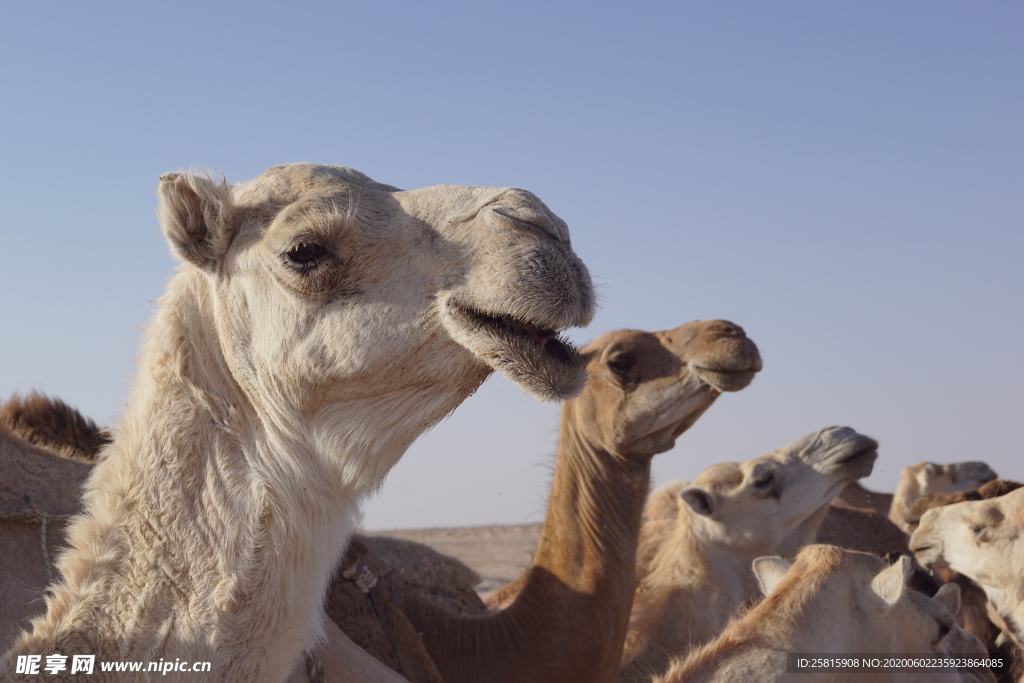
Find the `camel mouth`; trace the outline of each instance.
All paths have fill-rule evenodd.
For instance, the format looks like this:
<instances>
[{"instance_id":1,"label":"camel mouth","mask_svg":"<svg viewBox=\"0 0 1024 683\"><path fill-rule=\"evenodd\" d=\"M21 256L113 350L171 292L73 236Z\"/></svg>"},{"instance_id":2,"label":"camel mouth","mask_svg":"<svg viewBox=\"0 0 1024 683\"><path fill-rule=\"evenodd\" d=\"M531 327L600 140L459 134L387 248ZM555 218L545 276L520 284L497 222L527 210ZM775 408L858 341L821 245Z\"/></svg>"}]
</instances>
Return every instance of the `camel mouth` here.
<instances>
[{"instance_id":1,"label":"camel mouth","mask_svg":"<svg viewBox=\"0 0 1024 683\"><path fill-rule=\"evenodd\" d=\"M746 388L752 381L758 370L756 369L726 370L697 366L693 366L693 372L704 382L720 392L735 392Z\"/></svg>"},{"instance_id":2,"label":"camel mouth","mask_svg":"<svg viewBox=\"0 0 1024 683\"><path fill-rule=\"evenodd\" d=\"M832 464L833 471L841 472L847 477L853 479L859 479L869 476L873 470L873 466L878 456L878 444L872 440L867 439L859 443L849 452L836 459Z\"/></svg>"},{"instance_id":3,"label":"camel mouth","mask_svg":"<svg viewBox=\"0 0 1024 683\"><path fill-rule=\"evenodd\" d=\"M930 543L925 543L917 545L911 544L908 549L913 553L915 558L921 566L929 570L933 570L950 566L943 560L940 546Z\"/></svg>"},{"instance_id":4,"label":"camel mouth","mask_svg":"<svg viewBox=\"0 0 1024 683\"><path fill-rule=\"evenodd\" d=\"M457 341L472 352L491 368L502 373L526 392L542 401L562 400L573 397L581 391L586 381L586 366L575 346L559 336L557 330L519 317L491 313L449 302L446 319Z\"/></svg>"}]
</instances>

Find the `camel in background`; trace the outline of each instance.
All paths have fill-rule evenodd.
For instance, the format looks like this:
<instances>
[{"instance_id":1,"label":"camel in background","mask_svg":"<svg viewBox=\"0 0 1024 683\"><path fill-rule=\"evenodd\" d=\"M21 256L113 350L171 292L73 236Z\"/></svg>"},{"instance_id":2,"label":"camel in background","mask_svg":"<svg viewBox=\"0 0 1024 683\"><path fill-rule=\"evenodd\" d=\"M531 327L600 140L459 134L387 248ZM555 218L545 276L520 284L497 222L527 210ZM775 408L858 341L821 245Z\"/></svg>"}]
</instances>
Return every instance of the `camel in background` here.
<instances>
[{"instance_id":1,"label":"camel in background","mask_svg":"<svg viewBox=\"0 0 1024 683\"><path fill-rule=\"evenodd\" d=\"M635 683L648 680L652 672L664 671L671 659L714 638L738 609L758 594L758 581L750 567L757 557L780 554L793 557L799 548L812 542L833 498L850 482L870 475L877 454L878 442L847 427L829 427L794 441L766 455L741 463L725 463L708 466L690 485L671 483L653 494L649 506L661 512L645 515L647 522L641 530L641 556L650 560L638 568L639 580L618 682ZM666 497L676 500L675 516L670 524L663 522L671 506Z\"/></svg>"},{"instance_id":2,"label":"camel in background","mask_svg":"<svg viewBox=\"0 0 1024 683\"><path fill-rule=\"evenodd\" d=\"M947 568L970 579L983 589L1001 625L1019 650L1024 642L1024 578L1024 546L1019 539L1024 523L1024 488L1017 488L1004 495L983 500L961 502L929 509L921 515L919 524L913 534L910 545L920 564L931 569Z\"/></svg>"},{"instance_id":3,"label":"camel in background","mask_svg":"<svg viewBox=\"0 0 1024 683\"><path fill-rule=\"evenodd\" d=\"M792 563L777 557L760 558L752 565L765 599L728 625L717 639L673 663L665 674L654 678L651 683L734 683L738 681L840 683L851 679L851 673L787 673L789 653L875 653L919 655L926 653L988 657L980 641L957 626L953 620L960 598L955 586L945 587L932 599L907 588L913 571L906 555L889 568L879 557L820 544L804 548ZM927 671L919 674L903 670L857 674L856 680L877 683L995 683L990 669L974 671Z\"/></svg>"},{"instance_id":4,"label":"camel in background","mask_svg":"<svg viewBox=\"0 0 1024 683\"><path fill-rule=\"evenodd\" d=\"M494 595L491 605L505 609L489 615L457 615L414 593L405 595L403 609L423 636L426 647L447 683L546 683L595 683L612 681L617 673L636 581L635 560L641 513L649 489L651 456L670 450L678 437L704 413L723 391L738 391L749 384L762 364L756 347L738 326L724 321L695 321L674 329L655 333L624 330L604 334L581 350L589 371L589 382L579 397L563 403L555 473L544 526L532 567L522 577Z\"/></svg>"}]
</instances>

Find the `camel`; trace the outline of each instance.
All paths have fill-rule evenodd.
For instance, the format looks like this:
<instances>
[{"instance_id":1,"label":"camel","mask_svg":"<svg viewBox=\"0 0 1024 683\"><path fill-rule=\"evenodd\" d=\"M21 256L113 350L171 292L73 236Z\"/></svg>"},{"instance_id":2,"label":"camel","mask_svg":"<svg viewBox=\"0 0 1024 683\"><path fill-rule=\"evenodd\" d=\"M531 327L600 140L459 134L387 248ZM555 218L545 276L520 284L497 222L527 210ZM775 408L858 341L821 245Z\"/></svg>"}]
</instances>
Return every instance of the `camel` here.
<instances>
[{"instance_id":1,"label":"camel","mask_svg":"<svg viewBox=\"0 0 1024 683\"><path fill-rule=\"evenodd\" d=\"M927 654L988 656L980 642L957 626L953 620L960 598L955 586L943 587L933 600L906 587L912 573L910 558L904 556L889 568L879 557L820 544L805 547L792 563L776 556L756 559L752 566L765 598L740 617L731 621L718 638L685 657L675 660L665 674L651 679L653 683L731 683L739 680L766 683L813 681L821 683L853 680L850 673L787 673L788 653L882 653L917 655ZM995 683L989 669L957 672L937 670L915 673L902 669L858 674L855 680L883 683Z\"/></svg>"},{"instance_id":2,"label":"camel","mask_svg":"<svg viewBox=\"0 0 1024 683\"><path fill-rule=\"evenodd\" d=\"M282 682L302 651L324 636L321 600L353 528L358 503L377 487L414 438L456 408L495 369L538 399L572 396L584 384L586 368L575 350L556 336L559 329L588 323L594 307L589 274L572 250L566 225L532 194L518 189L442 186L404 192L349 169L305 163L274 167L255 180L232 186L192 172L164 174L158 187L160 227L181 263L146 334L134 388L123 419L84 488L84 513L67 528L68 549L57 562L62 579L50 586L46 611L0 662L0 677L9 676L19 655L94 653L98 660L208 661L218 680ZM168 680L182 680L190 674L171 671Z\"/></svg>"},{"instance_id":3,"label":"camel","mask_svg":"<svg viewBox=\"0 0 1024 683\"><path fill-rule=\"evenodd\" d=\"M926 494L918 499L904 516L904 522L911 534L917 528L924 513L933 508L945 506L967 501L976 501L999 497L1024 486L1022 483L1008 480L996 479L970 490L949 493L945 492Z\"/></svg>"},{"instance_id":4,"label":"camel","mask_svg":"<svg viewBox=\"0 0 1024 683\"><path fill-rule=\"evenodd\" d=\"M757 594L758 584L750 564L761 555L795 555L799 548L814 541L817 528L830 507L829 502L851 481L870 475L877 453L878 442L847 427L829 427L794 441L766 455L741 463L725 463L709 466L689 485L668 484L667 489L679 501L676 517L670 527L646 525L641 532L641 547L658 546L656 551L642 553L652 559L638 570L640 574L618 681L624 683L647 681L653 671L664 671L672 657L714 638L738 609ZM660 490L651 497L655 506L664 494Z\"/></svg>"},{"instance_id":5,"label":"camel","mask_svg":"<svg viewBox=\"0 0 1024 683\"><path fill-rule=\"evenodd\" d=\"M875 554L881 557L910 552L907 544L911 530L904 519L917 498L939 491L959 491L978 486L996 475L988 466L980 462L963 462L947 465L924 463L903 468L896 494L883 494L866 489L857 482L850 483L833 502L833 506L819 528L816 542Z\"/></svg>"},{"instance_id":6,"label":"camel","mask_svg":"<svg viewBox=\"0 0 1024 683\"><path fill-rule=\"evenodd\" d=\"M12 434L40 447L65 457L95 463L99 450L111 441L109 432L100 428L92 421L62 401L33 391L26 397L14 395L0 406L0 425L7 427Z\"/></svg>"},{"instance_id":7,"label":"camel","mask_svg":"<svg viewBox=\"0 0 1024 683\"><path fill-rule=\"evenodd\" d=\"M893 554L905 554L909 552L907 544L909 537L883 514L867 509L846 508L832 505L819 526L815 542L821 544L834 545L845 549L871 553L883 558Z\"/></svg>"},{"instance_id":8,"label":"camel","mask_svg":"<svg viewBox=\"0 0 1024 683\"><path fill-rule=\"evenodd\" d=\"M635 558L642 508L648 492L652 456L672 449L676 439L698 419L724 391L738 391L750 383L762 364L756 347L738 326L724 321L695 321L674 329L655 333L621 330L602 335L582 350L589 372L589 383L578 397L563 404L554 477L544 526L532 566L525 575L499 592L492 605L507 604L505 609L486 615L456 614L411 591L402 595L404 612L423 635L425 645L446 683L509 682L552 683L596 683L612 681L618 669L635 583Z\"/></svg>"},{"instance_id":9,"label":"camel","mask_svg":"<svg viewBox=\"0 0 1024 683\"><path fill-rule=\"evenodd\" d=\"M833 506L842 508L863 510L887 515L892 505L893 494L878 492L867 489L858 482L851 482L832 502Z\"/></svg>"},{"instance_id":10,"label":"camel","mask_svg":"<svg viewBox=\"0 0 1024 683\"><path fill-rule=\"evenodd\" d=\"M904 532L909 535L912 531L906 521L906 517L917 500L923 496L936 493L953 493L975 489L990 481L995 480L998 476L986 463L979 461L970 461L943 465L925 462L903 468L900 481L894 495L889 513L889 519Z\"/></svg>"},{"instance_id":11,"label":"camel","mask_svg":"<svg viewBox=\"0 0 1024 683\"><path fill-rule=\"evenodd\" d=\"M41 591L57 576L54 561L62 544L63 530L66 520L79 511L76 492L88 477L91 468L88 464L58 454L29 442L0 422L0 510L0 651L7 651L19 630L29 626L29 619L42 611Z\"/></svg>"},{"instance_id":12,"label":"camel","mask_svg":"<svg viewBox=\"0 0 1024 683\"><path fill-rule=\"evenodd\" d=\"M1024 488L1018 488L1004 495L984 500L967 501L930 509L923 514L910 542L911 549L923 566L933 569L947 568L972 580L982 588L994 610L1018 645L1024 640L1024 580L1020 567L1024 566L1024 545L1018 541L1024 522Z\"/></svg>"},{"instance_id":13,"label":"camel","mask_svg":"<svg viewBox=\"0 0 1024 683\"><path fill-rule=\"evenodd\" d=\"M0 608L0 650L7 650L18 631L43 609L42 592L52 578L52 561L61 542L64 521L78 510L78 490L90 470L65 458L94 462L96 447L103 435L93 422L59 400L34 393L27 401L16 396L0 407L0 461L6 477L0 487L0 523L4 553L0 553L0 589L5 597ZM359 645L413 683L440 681L440 676L411 625L387 594L384 585L392 571L407 585L423 591L459 611L480 612L486 608L472 587L480 582L480 576L459 561L422 544L399 538L353 535L341 573L346 580L333 582L327 604L328 617ZM319 659L331 662L332 652L318 646L313 662L304 658L293 673L295 682L307 683L310 664ZM351 675L358 662L348 661L345 673ZM4 427L5 423L18 428L17 437ZM375 585L377 576L383 579L381 587ZM367 570L373 583L367 586ZM31 446L44 443L48 448Z\"/></svg>"}]
</instances>

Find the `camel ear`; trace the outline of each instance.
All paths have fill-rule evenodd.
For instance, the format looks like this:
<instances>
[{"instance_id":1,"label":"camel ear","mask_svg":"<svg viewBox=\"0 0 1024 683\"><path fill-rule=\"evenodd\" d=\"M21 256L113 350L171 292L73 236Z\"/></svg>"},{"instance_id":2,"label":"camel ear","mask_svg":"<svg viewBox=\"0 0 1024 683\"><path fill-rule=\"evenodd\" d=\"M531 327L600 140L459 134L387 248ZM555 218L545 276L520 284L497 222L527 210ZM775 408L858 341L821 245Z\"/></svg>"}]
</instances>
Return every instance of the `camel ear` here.
<instances>
[{"instance_id":1,"label":"camel ear","mask_svg":"<svg viewBox=\"0 0 1024 683\"><path fill-rule=\"evenodd\" d=\"M230 188L225 181L217 185L209 176L186 173L169 173L160 177L158 190L159 204L157 212L163 233L168 240L172 250L177 257L205 270L211 270L223 256L232 238Z\"/></svg>"},{"instance_id":2,"label":"camel ear","mask_svg":"<svg viewBox=\"0 0 1024 683\"><path fill-rule=\"evenodd\" d=\"M959 584L955 583L948 583L941 586L932 598L944 605L951 615L955 617L959 613L961 606L961 590Z\"/></svg>"},{"instance_id":3,"label":"camel ear","mask_svg":"<svg viewBox=\"0 0 1024 683\"><path fill-rule=\"evenodd\" d=\"M758 581L759 586L763 595L768 596L776 587L788 571L792 563L777 556L767 556L758 558L753 561L752 567Z\"/></svg>"},{"instance_id":4,"label":"camel ear","mask_svg":"<svg viewBox=\"0 0 1024 683\"><path fill-rule=\"evenodd\" d=\"M683 489L679 494L684 503L689 506L692 511L703 516L711 516L714 512L714 500L712 494L700 487L694 486Z\"/></svg>"},{"instance_id":5,"label":"camel ear","mask_svg":"<svg viewBox=\"0 0 1024 683\"><path fill-rule=\"evenodd\" d=\"M912 563L909 557L905 555L901 555L897 562L881 572L872 580L871 585L872 589L881 599L885 604L891 606L895 604L905 595L908 583L913 573Z\"/></svg>"}]
</instances>

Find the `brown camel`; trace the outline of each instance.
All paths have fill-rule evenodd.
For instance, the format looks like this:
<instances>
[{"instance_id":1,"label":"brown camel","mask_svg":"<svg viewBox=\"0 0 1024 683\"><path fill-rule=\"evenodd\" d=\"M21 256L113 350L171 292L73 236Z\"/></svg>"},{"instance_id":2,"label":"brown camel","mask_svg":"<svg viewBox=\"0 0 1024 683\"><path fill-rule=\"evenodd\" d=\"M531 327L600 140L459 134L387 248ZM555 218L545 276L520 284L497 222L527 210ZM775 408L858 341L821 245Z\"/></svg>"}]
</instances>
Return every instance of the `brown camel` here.
<instances>
[{"instance_id":1,"label":"brown camel","mask_svg":"<svg viewBox=\"0 0 1024 683\"><path fill-rule=\"evenodd\" d=\"M503 597L515 596L507 608L493 615L455 615L412 593L406 594L404 607L447 683L575 683L612 682L618 669L636 581L635 557L642 510L649 486L651 457L674 447L675 439L695 422L723 391L737 391L748 385L762 364L756 348L739 327L724 321L690 322L673 330L651 333L625 330L604 334L581 351L588 362L589 382L580 397L563 403L557 460L545 524L532 567Z\"/></svg>"}]
</instances>

